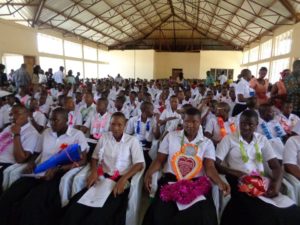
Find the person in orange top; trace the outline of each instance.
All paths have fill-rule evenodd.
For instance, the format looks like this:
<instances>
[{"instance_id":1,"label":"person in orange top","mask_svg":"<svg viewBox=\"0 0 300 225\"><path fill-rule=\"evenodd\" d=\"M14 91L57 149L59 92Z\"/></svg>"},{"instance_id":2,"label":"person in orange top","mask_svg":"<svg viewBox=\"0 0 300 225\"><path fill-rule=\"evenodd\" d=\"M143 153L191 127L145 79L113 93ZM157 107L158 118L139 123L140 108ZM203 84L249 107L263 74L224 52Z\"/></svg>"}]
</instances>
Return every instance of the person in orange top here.
<instances>
[{"instance_id":1,"label":"person in orange top","mask_svg":"<svg viewBox=\"0 0 300 225\"><path fill-rule=\"evenodd\" d=\"M288 69L285 69L280 73L281 77L281 79L273 85L271 92L271 97L275 106L280 109L281 109L282 103L286 100L287 96L287 91L284 83L284 79L292 72Z\"/></svg>"},{"instance_id":2,"label":"person in orange top","mask_svg":"<svg viewBox=\"0 0 300 225\"><path fill-rule=\"evenodd\" d=\"M268 101L267 93L268 89L269 83L268 79L265 79L266 76L268 71L266 67L261 67L259 71L259 78L253 78L250 82L250 87L254 89L257 97L258 103L259 105L267 103Z\"/></svg>"}]
</instances>

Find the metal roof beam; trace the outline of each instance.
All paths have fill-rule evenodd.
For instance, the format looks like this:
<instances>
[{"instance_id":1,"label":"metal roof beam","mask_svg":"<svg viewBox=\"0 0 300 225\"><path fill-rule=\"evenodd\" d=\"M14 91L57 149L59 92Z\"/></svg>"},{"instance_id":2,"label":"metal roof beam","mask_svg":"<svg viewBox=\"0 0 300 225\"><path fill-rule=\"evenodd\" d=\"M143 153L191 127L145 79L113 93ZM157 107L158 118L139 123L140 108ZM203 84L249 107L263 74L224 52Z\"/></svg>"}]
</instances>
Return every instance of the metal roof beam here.
<instances>
[{"instance_id":1,"label":"metal roof beam","mask_svg":"<svg viewBox=\"0 0 300 225\"><path fill-rule=\"evenodd\" d=\"M300 14L296 12L293 6L286 0L279 0L282 5L288 10L295 20L296 23L300 21Z\"/></svg>"},{"instance_id":2,"label":"metal roof beam","mask_svg":"<svg viewBox=\"0 0 300 225\"><path fill-rule=\"evenodd\" d=\"M42 11L44 7L46 0L41 0L36 12L34 18L32 22L32 25L30 26L34 27L35 27L35 26L39 19Z\"/></svg>"},{"instance_id":3,"label":"metal roof beam","mask_svg":"<svg viewBox=\"0 0 300 225\"><path fill-rule=\"evenodd\" d=\"M175 15L174 8L172 1L173 0L168 0L168 4L169 4L173 17Z\"/></svg>"}]
</instances>

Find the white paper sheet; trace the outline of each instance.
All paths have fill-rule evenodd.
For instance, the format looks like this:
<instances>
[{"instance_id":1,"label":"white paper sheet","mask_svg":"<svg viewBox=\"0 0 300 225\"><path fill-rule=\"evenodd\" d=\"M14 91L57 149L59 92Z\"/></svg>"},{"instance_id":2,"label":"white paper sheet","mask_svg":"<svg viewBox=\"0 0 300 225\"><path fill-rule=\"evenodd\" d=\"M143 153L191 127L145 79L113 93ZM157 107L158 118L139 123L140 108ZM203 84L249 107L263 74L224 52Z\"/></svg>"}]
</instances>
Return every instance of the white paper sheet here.
<instances>
[{"instance_id":1,"label":"white paper sheet","mask_svg":"<svg viewBox=\"0 0 300 225\"><path fill-rule=\"evenodd\" d=\"M295 204L295 202L293 200L286 196L280 193L279 194L277 197L272 198L268 198L263 196L259 196L258 198L265 202L273 205L280 208L286 208L291 206Z\"/></svg>"},{"instance_id":2,"label":"white paper sheet","mask_svg":"<svg viewBox=\"0 0 300 225\"><path fill-rule=\"evenodd\" d=\"M176 203L179 210L180 211L184 210L190 207L196 203L200 201L206 200L206 198L202 195L200 196L199 196L193 201L189 204L184 204Z\"/></svg>"},{"instance_id":3,"label":"white paper sheet","mask_svg":"<svg viewBox=\"0 0 300 225\"><path fill-rule=\"evenodd\" d=\"M104 204L111 193L116 183L116 182L110 179L106 178L107 179L102 179L100 180L95 184L79 199L78 203L91 207L99 208L103 207Z\"/></svg>"}]
</instances>

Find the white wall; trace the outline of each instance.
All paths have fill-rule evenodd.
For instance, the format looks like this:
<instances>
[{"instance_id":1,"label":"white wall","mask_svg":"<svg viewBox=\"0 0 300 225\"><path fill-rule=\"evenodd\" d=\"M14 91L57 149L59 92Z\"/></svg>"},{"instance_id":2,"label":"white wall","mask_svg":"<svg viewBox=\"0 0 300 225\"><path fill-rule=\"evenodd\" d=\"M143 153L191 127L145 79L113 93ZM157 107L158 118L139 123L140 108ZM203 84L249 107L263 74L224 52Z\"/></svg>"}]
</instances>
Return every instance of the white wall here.
<instances>
[{"instance_id":1,"label":"white wall","mask_svg":"<svg viewBox=\"0 0 300 225\"><path fill-rule=\"evenodd\" d=\"M199 72L201 80L206 78L206 71L210 70L211 68L228 69L234 69L234 78L236 79L241 70L240 65L242 61L242 52L240 51L201 51L200 54L200 67Z\"/></svg>"}]
</instances>

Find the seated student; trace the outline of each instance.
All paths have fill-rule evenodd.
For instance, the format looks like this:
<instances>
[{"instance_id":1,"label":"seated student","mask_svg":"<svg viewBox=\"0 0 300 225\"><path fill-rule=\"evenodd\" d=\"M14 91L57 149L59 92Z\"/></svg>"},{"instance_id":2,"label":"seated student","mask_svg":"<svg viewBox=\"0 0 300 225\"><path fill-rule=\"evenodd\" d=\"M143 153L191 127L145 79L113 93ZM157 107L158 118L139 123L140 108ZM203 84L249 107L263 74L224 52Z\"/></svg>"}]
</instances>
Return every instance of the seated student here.
<instances>
[{"instance_id":1,"label":"seated student","mask_svg":"<svg viewBox=\"0 0 300 225\"><path fill-rule=\"evenodd\" d=\"M126 98L123 96L117 96L115 100L114 106L110 109L110 113L121 112L125 115L126 119L129 119L129 113L130 113L128 108L125 104Z\"/></svg>"},{"instance_id":2,"label":"seated student","mask_svg":"<svg viewBox=\"0 0 300 225\"><path fill-rule=\"evenodd\" d=\"M178 210L177 202L173 201L163 201L161 196L162 192L162 187L170 182L175 182L185 178L191 179L195 181L203 178L204 175L208 176L212 181L218 185L220 189L227 195L230 191L230 187L220 179L214 165L215 157L215 150L213 144L210 140L203 136L199 130L201 123L201 115L200 111L194 108L189 108L185 113L183 125L184 130L171 132L165 137L159 147L157 158L152 163L150 167L146 173L144 181L147 189L151 192L152 175L163 168L163 175L158 182L158 191L157 191L153 202L148 209L144 218L143 225L166 225L164 224L185 225L191 224L200 225L218 225L217 219L216 210L209 194L199 193L198 197L205 194L206 200L203 195L201 200L192 205L183 205L188 208L184 210ZM175 162L180 160L180 157L192 157L194 162L198 162L192 169L197 168L197 172L193 174L188 170L187 176L182 174L177 169L179 165Z\"/></svg>"},{"instance_id":3,"label":"seated student","mask_svg":"<svg viewBox=\"0 0 300 225\"><path fill-rule=\"evenodd\" d=\"M231 134L224 137L218 145L216 152L218 172L225 174L228 181L231 187L231 198L222 215L221 221L221 225L276 225L294 225L299 224L300 218L300 209L294 205L288 197L280 194L281 203L276 197L279 193L283 175L281 166L267 138L260 134L255 132L258 125L258 116L256 112L252 110L245 110L240 117L240 133ZM250 175L252 179L259 179L264 172L264 163L268 164L271 170L271 177L269 185L265 190L259 189L262 185L256 189L261 191L262 196L255 195L255 190L249 193L243 184L244 176ZM270 201L277 203L277 206L273 205ZM251 187L251 183L247 187Z\"/></svg>"},{"instance_id":4,"label":"seated student","mask_svg":"<svg viewBox=\"0 0 300 225\"><path fill-rule=\"evenodd\" d=\"M56 108L50 117L51 127L45 130L42 135L41 156L40 163L45 161L58 152L62 150L63 145L79 144L82 152L82 159L77 163L71 163L63 166L59 166L47 170L45 174L42 178L28 177L22 177L10 186L3 194L0 199L0 213L1 223L6 225L13 224L27 225L56 224L56 220L61 206L59 191L60 178L70 169L84 164L86 160L86 156L85 152L88 148L86 140L82 132L68 126L68 112L62 108ZM34 164L29 164L26 171L32 171L35 166Z\"/></svg>"},{"instance_id":5,"label":"seated student","mask_svg":"<svg viewBox=\"0 0 300 225\"><path fill-rule=\"evenodd\" d=\"M182 109L181 108L183 105L183 101L185 97L184 92L181 90L179 90L176 95L178 99L178 109Z\"/></svg>"},{"instance_id":6,"label":"seated student","mask_svg":"<svg viewBox=\"0 0 300 225\"><path fill-rule=\"evenodd\" d=\"M161 131L163 132L161 133L167 132L171 132L174 127L174 124L177 124L180 119L181 119L181 115L177 112L178 106L178 100L177 96L174 95L170 97L170 108L165 109L160 116L159 123L163 126Z\"/></svg>"},{"instance_id":7,"label":"seated student","mask_svg":"<svg viewBox=\"0 0 300 225\"><path fill-rule=\"evenodd\" d=\"M80 111L80 108L82 108L84 104L83 99L82 101L83 97L83 96L81 92L80 91L76 91L75 96L75 111Z\"/></svg>"},{"instance_id":8,"label":"seated student","mask_svg":"<svg viewBox=\"0 0 300 225\"><path fill-rule=\"evenodd\" d=\"M117 112L112 115L110 126L111 132L105 133L99 141L92 156L90 176L87 179L87 188L83 190L73 197L70 202L65 215L62 221L61 225L81 225L86 224L101 225L112 224L110 225L121 224L125 224L125 217L127 206L129 190L128 186L131 178L139 171L143 169L144 159L141 147L137 138L127 134L124 131L126 124L126 118L121 112ZM94 200L94 198L90 199L86 198L87 202L80 198L84 197L89 188L95 184L95 189L100 188L99 182L108 182L107 179L115 181L114 182L111 193L106 200L103 207L91 206L89 202ZM103 174L99 173L100 167Z\"/></svg>"},{"instance_id":9,"label":"seated student","mask_svg":"<svg viewBox=\"0 0 300 225\"><path fill-rule=\"evenodd\" d=\"M12 95L6 97L6 100L3 101L3 104L0 111L0 118L1 122L0 131L4 129L6 127L11 123L10 119L10 115L12 107L15 103L16 100L14 96Z\"/></svg>"},{"instance_id":10,"label":"seated student","mask_svg":"<svg viewBox=\"0 0 300 225\"><path fill-rule=\"evenodd\" d=\"M85 104L80 108L81 116L82 114L82 119L83 123L86 122L87 118L95 114L96 112L96 105L94 104L93 95L91 92L86 92L84 96L84 100Z\"/></svg>"},{"instance_id":11,"label":"seated student","mask_svg":"<svg viewBox=\"0 0 300 225\"><path fill-rule=\"evenodd\" d=\"M29 94L28 96L28 92L27 88L29 87L21 86L20 85L18 92L18 94L14 97L18 98L21 104L27 107L29 106L29 101L31 97Z\"/></svg>"},{"instance_id":12,"label":"seated student","mask_svg":"<svg viewBox=\"0 0 300 225\"><path fill-rule=\"evenodd\" d=\"M293 114L292 113L293 110L293 106L292 102L286 101L282 103L282 107L281 114L277 115L275 118L281 125L287 134L290 135L294 127L300 120L300 119L297 115Z\"/></svg>"},{"instance_id":13,"label":"seated student","mask_svg":"<svg viewBox=\"0 0 300 225\"><path fill-rule=\"evenodd\" d=\"M82 125L82 115L79 111L75 111L75 106L74 101L72 97L65 97L64 106L64 107L68 112L68 125L71 127L75 127L73 128L79 129Z\"/></svg>"},{"instance_id":14,"label":"seated student","mask_svg":"<svg viewBox=\"0 0 300 225\"><path fill-rule=\"evenodd\" d=\"M292 131L295 135L295 136L290 137L286 142L283 154L283 162L284 168L287 173L289 173L295 177L299 180L300 180L300 122L298 122L294 127Z\"/></svg>"},{"instance_id":15,"label":"seated student","mask_svg":"<svg viewBox=\"0 0 300 225\"><path fill-rule=\"evenodd\" d=\"M216 145L228 134L233 133L237 130L236 129L234 118L229 118L230 107L227 103L223 102L219 102L217 105L216 114L216 118L211 119L207 122L204 135L208 138L212 140L215 145Z\"/></svg>"},{"instance_id":16,"label":"seated student","mask_svg":"<svg viewBox=\"0 0 300 225\"><path fill-rule=\"evenodd\" d=\"M247 110L254 110L259 116L258 105L257 98L254 96L249 98L246 101ZM239 114L235 116L236 126L239 127L240 115L241 117L242 112L240 113Z\"/></svg>"},{"instance_id":17,"label":"seated student","mask_svg":"<svg viewBox=\"0 0 300 225\"><path fill-rule=\"evenodd\" d=\"M24 106L18 105L12 106L12 114L13 124L5 128L0 134L0 196L2 192L2 187L3 171L9 166L15 163L25 163L38 147L40 136L34 127L28 122L29 114L28 110Z\"/></svg>"},{"instance_id":18,"label":"seated student","mask_svg":"<svg viewBox=\"0 0 300 225\"><path fill-rule=\"evenodd\" d=\"M185 104L189 104L194 105L194 101L192 97L191 99L191 91L192 90L188 89L184 91L184 95L185 97L182 104L185 105Z\"/></svg>"},{"instance_id":19,"label":"seated student","mask_svg":"<svg viewBox=\"0 0 300 225\"><path fill-rule=\"evenodd\" d=\"M153 118L153 111L154 109L152 103L148 102L143 102L140 107L141 111L141 115L130 118L127 124L126 131L127 134L133 135L137 137L141 144L143 148L143 151L146 163L146 167L147 169L150 165L151 161L152 161L148 153L151 148L154 136L157 140L158 139L160 135L160 131L159 130L160 128L158 122L157 124L154 116Z\"/></svg>"},{"instance_id":20,"label":"seated student","mask_svg":"<svg viewBox=\"0 0 300 225\"><path fill-rule=\"evenodd\" d=\"M129 97L129 101L127 101L126 105L129 111L129 116L130 118L138 115L138 111L140 107L140 103L138 103L137 98L137 93L135 91L131 91Z\"/></svg>"},{"instance_id":21,"label":"seated student","mask_svg":"<svg viewBox=\"0 0 300 225\"><path fill-rule=\"evenodd\" d=\"M283 143L285 143L287 136L283 128L279 122L274 119L274 113L272 109L272 105L268 104L263 104L259 106L259 124L258 124L256 132L257 132L265 136L270 141L271 145L274 150L276 155L279 160L282 160L283 149L284 147Z\"/></svg>"},{"instance_id":22,"label":"seated student","mask_svg":"<svg viewBox=\"0 0 300 225\"><path fill-rule=\"evenodd\" d=\"M108 100L105 98L100 98L97 100L96 109L97 113L87 119L87 120L84 124L81 130L85 133L89 132L91 138L98 140L101 138L102 134L109 131L109 127L111 116L111 112L110 114L107 110L108 104Z\"/></svg>"},{"instance_id":23,"label":"seated student","mask_svg":"<svg viewBox=\"0 0 300 225\"><path fill-rule=\"evenodd\" d=\"M50 109L50 107L53 103L52 98L50 97L47 92L41 92L41 93L38 99L39 111L43 113L48 116ZM50 98L48 98L49 96ZM49 99L51 100L48 100Z\"/></svg>"},{"instance_id":24,"label":"seated student","mask_svg":"<svg viewBox=\"0 0 300 225\"><path fill-rule=\"evenodd\" d=\"M36 130L40 133L45 129L47 123L47 119L45 115L40 111L39 110L38 102L35 98L31 98L29 106L29 118L31 123Z\"/></svg>"}]
</instances>

